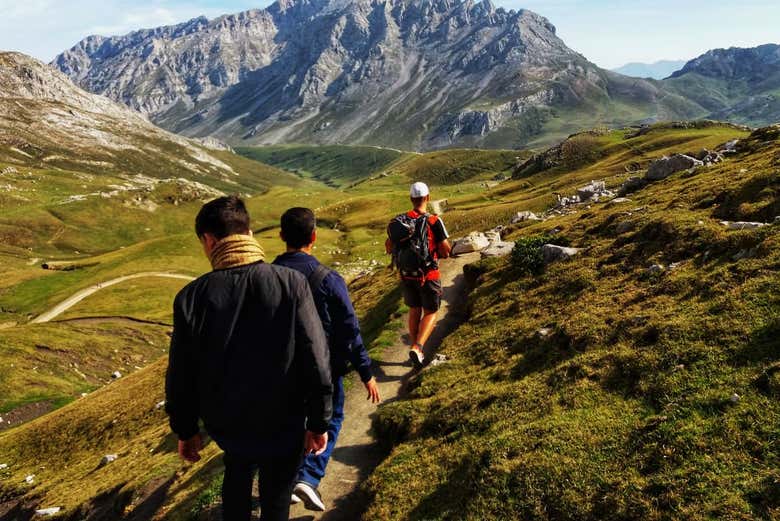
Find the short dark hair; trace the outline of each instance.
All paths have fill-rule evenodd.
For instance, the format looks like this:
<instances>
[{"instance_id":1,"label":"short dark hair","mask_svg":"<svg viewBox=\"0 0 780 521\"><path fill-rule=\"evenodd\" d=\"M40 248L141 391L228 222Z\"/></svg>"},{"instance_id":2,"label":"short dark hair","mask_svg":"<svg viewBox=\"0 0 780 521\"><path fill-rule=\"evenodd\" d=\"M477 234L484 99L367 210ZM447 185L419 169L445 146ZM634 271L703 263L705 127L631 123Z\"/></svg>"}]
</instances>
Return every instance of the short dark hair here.
<instances>
[{"instance_id":1,"label":"short dark hair","mask_svg":"<svg viewBox=\"0 0 780 521\"><path fill-rule=\"evenodd\" d=\"M416 197L418 198L412 197L411 199L412 203L415 207L421 205L428 196L424 196L422 197Z\"/></svg>"},{"instance_id":2,"label":"short dark hair","mask_svg":"<svg viewBox=\"0 0 780 521\"><path fill-rule=\"evenodd\" d=\"M296 248L300 248L312 243L311 237L316 227L316 219L314 213L311 209L299 207L295 207L287 210L281 217L281 229L284 240L289 247Z\"/></svg>"},{"instance_id":3,"label":"short dark hair","mask_svg":"<svg viewBox=\"0 0 780 521\"><path fill-rule=\"evenodd\" d=\"M195 230L198 237L203 237L207 232L213 235L218 239L222 239L230 235L239 234L246 235L250 233L250 217L243 200L235 195L231 195L215 199L203 205L195 220Z\"/></svg>"}]
</instances>

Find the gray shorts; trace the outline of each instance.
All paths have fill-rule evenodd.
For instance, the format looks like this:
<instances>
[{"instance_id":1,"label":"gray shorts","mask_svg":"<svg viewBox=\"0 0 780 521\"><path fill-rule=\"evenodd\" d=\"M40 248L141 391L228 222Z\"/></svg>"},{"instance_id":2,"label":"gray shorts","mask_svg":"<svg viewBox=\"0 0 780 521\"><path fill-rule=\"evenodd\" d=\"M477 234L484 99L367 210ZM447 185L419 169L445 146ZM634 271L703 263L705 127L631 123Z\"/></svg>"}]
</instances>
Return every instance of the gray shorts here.
<instances>
[{"instance_id":1,"label":"gray shorts","mask_svg":"<svg viewBox=\"0 0 780 521\"><path fill-rule=\"evenodd\" d=\"M441 304L442 286L440 280L428 280L422 286L419 280L402 279L402 288L404 299L404 303L411 308L423 308L424 310L434 312L439 310Z\"/></svg>"}]
</instances>

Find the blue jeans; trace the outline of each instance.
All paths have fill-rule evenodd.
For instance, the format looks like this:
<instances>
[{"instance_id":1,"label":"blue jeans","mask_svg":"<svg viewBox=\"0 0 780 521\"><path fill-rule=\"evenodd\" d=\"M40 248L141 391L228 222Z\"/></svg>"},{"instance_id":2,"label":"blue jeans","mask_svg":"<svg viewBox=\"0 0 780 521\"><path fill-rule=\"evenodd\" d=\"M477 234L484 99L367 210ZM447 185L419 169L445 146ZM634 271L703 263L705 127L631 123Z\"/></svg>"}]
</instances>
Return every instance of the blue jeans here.
<instances>
[{"instance_id":1,"label":"blue jeans","mask_svg":"<svg viewBox=\"0 0 780 521\"><path fill-rule=\"evenodd\" d=\"M344 418L344 409L345 397L343 383L343 377L339 377L333 384L333 399L332 397L333 410L332 417L328 427L328 439L326 448L324 452L317 456L309 454L305 456L298 472L297 481L307 483L316 489L320 482L325 475L325 470L334 449Z\"/></svg>"}]
</instances>

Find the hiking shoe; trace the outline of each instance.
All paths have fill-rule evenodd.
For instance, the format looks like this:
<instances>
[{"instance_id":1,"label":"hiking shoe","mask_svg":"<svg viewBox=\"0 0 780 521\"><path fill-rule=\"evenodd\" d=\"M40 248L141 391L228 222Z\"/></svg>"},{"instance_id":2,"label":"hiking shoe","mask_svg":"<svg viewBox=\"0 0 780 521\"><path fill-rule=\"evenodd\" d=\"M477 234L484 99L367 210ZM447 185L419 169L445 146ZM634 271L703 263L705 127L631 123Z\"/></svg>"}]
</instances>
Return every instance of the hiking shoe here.
<instances>
[{"instance_id":1,"label":"hiking shoe","mask_svg":"<svg viewBox=\"0 0 780 521\"><path fill-rule=\"evenodd\" d=\"M294 493L291 494L290 504L292 505L301 503L302 500Z\"/></svg>"},{"instance_id":2,"label":"hiking shoe","mask_svg":"<svg viewBox=\"0 0 780 521\"><path fill-rule=\"evenodd\" d=\"M294 488L294 495L298 497L304 504L304 505L308 510L324 512L326 509L320 495L316 489L306 482L297 482Z\"/></svg>"},{"instance_id":3,"label":"hiking shoe","mask_svg":"<svg viewBox=\"0 0 780 521\"><path fill-rule=\"evenodd\" d=\"M424 356L420 348L413 347L409 352L409 357L413 365L417 368L422 368L424 361Z\"/></svg>"}]
</instances>

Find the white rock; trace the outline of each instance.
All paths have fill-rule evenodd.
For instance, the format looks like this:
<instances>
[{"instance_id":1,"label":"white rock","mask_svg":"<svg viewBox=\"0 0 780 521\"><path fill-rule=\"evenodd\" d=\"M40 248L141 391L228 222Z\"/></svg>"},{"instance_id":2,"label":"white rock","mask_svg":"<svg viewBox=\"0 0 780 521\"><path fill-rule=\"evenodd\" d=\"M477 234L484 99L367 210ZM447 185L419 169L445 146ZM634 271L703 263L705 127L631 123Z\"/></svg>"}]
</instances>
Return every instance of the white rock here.
<instances>
[{"instance_id":1,"label":"white rock","mask_svg":"<svg viewBox=\"0 0 780 521\"><path fill-rule=\"evenodd\" d=\"M30 475L26 476L24 481L28 484L30 484L34 483L35 477L35 475Z\"/></svg>"},{"instance_id":2,"label":"white rock","mask_svg":"<svg viewBox=\"0 0 780 521\"><path fill-rule=\"evenodd\" d=\"M542 219L533 212L529 211L522 211L516 213L512 218L510 223L515 224L526 221L541 221Z\"/></svg>"},{"instance_id":3,"label":"white rock","mask_svg":"<svg viewBox=\"0 0 780 521\"><path fill-rule=\"evenodd\" d=\"M537 336L541 338L544 338L548 336L553 332L552 328L548 328L546 327L540 329L536 332Z\"/></svg>"},{"instance_id":4,"label":"white rock","mask_svg":"<svg viewBox=\"0 0 780 521\"><path fill-rule=\"evenodd\" d=\"M452 253L456 255L480 251L488 247L490 243L487 237L482 232L473 232L464 238L456 241L452 249Z\"/></svg>"},{"instance_id":5,"label":"white rock","mask_svg":"<svg viewBox=\"0 0 780 521\"><path fill-rule=\"evenodd\" d=\"M632 202L631 199L623 197L618 197L613 199L608 203L611 205L616 204L627 203Z\"/></svg>"},{"instance_id":6,"label":"white rock","mask_svg":"<svg viewBox=\"0 0 780 521\"><path fill-rule=\"evenodd\" d=\"M682 154L675 154L670 157L664 157L653 162L648 169L644 179L651 181L655 181L662 180L677 172L703 166L704 163L692 157Z\"/></svg>"},{"instance_id":7,"label":"white rock","mask_svg":"<svg viewBox=\"0 0 780 521\"><path fill-rule=\"evenodd\" d=\"M8 468L8 464L0 464L0 470L4 470Z\"/></svg>"},{"instance_id":8,"label":"white rock","mask_svg":"<svg viewBox=\"0 0 780 521\"><path fill-rule=\"evenodd\" d=\"M62 508L58 507L53 507L49 508L41 509L35 511L35 514L41 516L51 516L56 514L60 512Z\"/></svg>"},{"instance_id":9,"label":"white rock","mask_svg":"<svg viewBox=\"0 0 780 521\"><path fill-rule=\"evenodd\" d=\"M500 232L491 230L484 233L491 245L495 243L500 243L501 241L501 236Z\"/></svg>"},{"instance_id":10,"label":"white rock","mask_svg":"<svg viewBox=\"0 0 780 521\"><path fill-rule=\"evenodd\" d=\"M606 189L604 181L592 181L587 186L582 187L577 190L577 195L580 201L587 201L595 197L605 194Z\"/></svg>"},{"instance_id":11,"label":"white rock","mask_svg":"<svg viewBox=\"0 0 780 521\"><path fill-rule=\"evenodd\" d=\"M731 395L730 400L733 403L737 403L739 402L741 398L739 394L735 393Z\"/></svg>"},{"instance_id":12,"label":"white rock","mask_svg":"<svg viewBox=\"0 0 780 521\"><path fill-rule=\"evenodd\" d=\"M659 274L664 272L666 268L662 265L660 264L653 264L648 268L648 272L651 274Z\"/></svg>"},{"instance_id":13,"label":"white rock","mask_svg":"<svg viewBox=\"0 0 780 521\"><path fill-rule=\"evenodd\" d=\"M442 354L436 354L433 359L430 363L431 366L435 366L440 365L449 361L448 357L446 355Z\"/></svg>"},{"instance_id":14,"label":"white rock","mask_svg":"<svg viewBox=\"0 0 780 521\"><path fill-rule=\"evenodd\" d=\"M721 221L721 224L725 226L731 230L750 230L760 228L768 225L766 223L754 222L739 222Z\"/></svg>"},{"instance_id":15,"label":"white rock","mask_svg":"<svg viewBox=\"0 0 780 521\"><path fill-rule=\"evenodd\" d=\"M117 460L119 455L115 454L106 454L101 460L100 465L103 466L107 465Z\"/></svg>"},{"instance_id":16,"label":"white rock","mask_svg":"<svg viewBox=\"0 0 780 521\"><path fill-rule=\"evenodd\" d=\"M155 406L155 410L163 409L166 403L165 400L158 402Z\"/></svg>"},{"instance_id":17,"label":"white rock","mask_svg":"<svg viewBox=\"0 0 780 521\"><path fill-rule=\"evenodd\" d=\"M774 224L780 224L780 216L776 216L774 220Z\"/></svg>"},{"instance_id":18,"label":"white rock","mask_svg":"<svg viewBox=\"0 0 780 521\"><path fill-rule=\"evenodd\" d=\"M111 376L114 379L118 379L122 377L122 376L121 372L117 371L116 371L112 373Z\"/></svg>"},{"instance_id":19,"label":"white rock","mask_svg":"<svg viewBox=\"0 0 780 521\"><path fill-rule=\"evenodd\" d=\"M501 241L501 242L492 243L489 247L481 252L481 258L494 257L501 257L509 255L512 251L514 249L515 243L510 241L505 242Z\"/></svg>"},{"instance_id":20,"label":"white rock","mask_svg":"<svg viewBox=\"0 0 780 521\"><path fill-rule=\"evenodd\" d=\"M568 259L580 253L581 249L565 247L552 244L546 244L542 246L542 253L545 262L550 263L555 261Z\"/></svg>"}]
</instances>

